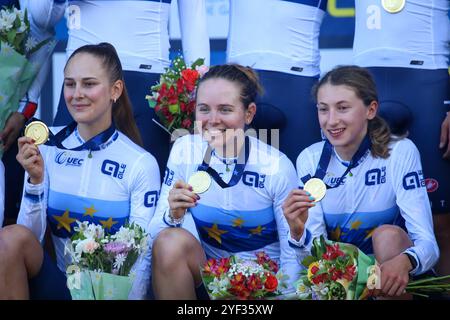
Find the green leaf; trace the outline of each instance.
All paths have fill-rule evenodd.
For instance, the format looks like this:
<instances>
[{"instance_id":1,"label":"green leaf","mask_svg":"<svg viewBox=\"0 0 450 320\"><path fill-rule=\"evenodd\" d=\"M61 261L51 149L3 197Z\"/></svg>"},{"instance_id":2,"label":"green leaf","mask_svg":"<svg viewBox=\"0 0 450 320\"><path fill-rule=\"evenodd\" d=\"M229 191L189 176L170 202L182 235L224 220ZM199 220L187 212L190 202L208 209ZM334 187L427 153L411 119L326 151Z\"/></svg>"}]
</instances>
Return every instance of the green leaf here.
<instances>
[{"instance_id":1,"label":"green leaf","mask_svg":"<svg viewBox=\"0 0 450 320\"><path fill-rule=\"evenodd\" d=\"M302 260L302 265L308 268L310 264L317 261L317 258L313 256L308 256Z\"/></svg>"}]
</instances>

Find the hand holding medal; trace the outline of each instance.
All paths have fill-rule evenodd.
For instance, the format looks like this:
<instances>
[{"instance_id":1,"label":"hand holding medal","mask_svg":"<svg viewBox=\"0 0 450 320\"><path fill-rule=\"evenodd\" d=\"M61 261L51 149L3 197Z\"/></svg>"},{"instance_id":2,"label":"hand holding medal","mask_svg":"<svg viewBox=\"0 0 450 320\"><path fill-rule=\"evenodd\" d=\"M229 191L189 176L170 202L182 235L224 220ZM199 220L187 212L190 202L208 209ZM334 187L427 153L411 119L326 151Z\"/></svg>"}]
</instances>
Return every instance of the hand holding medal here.
<instances>
[{"instance_id":1,"label":"hand holding medal","mask_svg":"<svg viewBox=\"0 0 450 320\"><path fill-rule=\"evenodd\" d=\"M43 159L37 146L44 143L48 140L49 135L49 131L47 127L43 122L37 121L32 121L25 129L25 136L18 139L18 145L19 149L17 157L18 161L27 172L31 183L34 184L38 184L43 181L44 167Z\"/></svg>"}]
</instances>

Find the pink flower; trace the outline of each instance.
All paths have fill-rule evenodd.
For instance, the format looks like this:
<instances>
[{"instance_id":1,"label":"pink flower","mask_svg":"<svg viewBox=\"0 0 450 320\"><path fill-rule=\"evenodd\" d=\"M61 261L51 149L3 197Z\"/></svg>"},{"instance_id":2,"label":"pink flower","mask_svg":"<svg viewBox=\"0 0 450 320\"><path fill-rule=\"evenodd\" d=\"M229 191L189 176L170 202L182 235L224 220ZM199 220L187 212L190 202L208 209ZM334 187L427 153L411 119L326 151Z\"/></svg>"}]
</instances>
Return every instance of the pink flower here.
<instances>
[{"instance_id":1,"label":"pink flower","mask_svg":"<svg viewBox=\"0 0 450 320\"><path fill-rule=\"evenodd\" d=\"M209 70L209 67L205 65L200 65L202 66L198 66L195 68L198 72L201 78L202 77L206 74L206 72L210 71Z\"/></svg>"}]
</instances>

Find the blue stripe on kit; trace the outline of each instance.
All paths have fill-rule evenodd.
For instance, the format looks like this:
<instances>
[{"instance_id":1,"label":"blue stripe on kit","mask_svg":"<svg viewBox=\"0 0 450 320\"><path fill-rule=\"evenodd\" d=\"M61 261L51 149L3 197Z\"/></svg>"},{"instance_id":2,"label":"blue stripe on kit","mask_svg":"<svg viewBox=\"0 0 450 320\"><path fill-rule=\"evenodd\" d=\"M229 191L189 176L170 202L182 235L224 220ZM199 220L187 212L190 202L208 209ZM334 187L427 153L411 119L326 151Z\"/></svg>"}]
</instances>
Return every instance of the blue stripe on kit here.
<instances>
[{"instance_id":1,"label":"blue stripe on kit","mask_svg":"<svg viewBox=\"0 0 450 320\"><path fill-rule=\"evenodd\" d=\"M330 240L351 243L359 247L364 252L368 254L373 253L372 242L372 232L379 226L385 224L397 224L399 214L399 210L397 206L382 211L346 213L338 214L324 213L324 218L326 223L328 236Z\"/></svg>"},{"instance_id":2,"label":"blue stripe on kit","mask_svg":"<svg viewBox=\"0 0 450 320\"><path fill-rule=\"evenodd\" d=\"M248 226L252 227L263 224L267 224L271 222L274 218L273 206L258 210L228 210L220 208L213 207L201 204L199 204L195 207L190 209L193 215L198 219L204 221L208 221L212 223L216 223L226 225L232 225L237 223L243 226ZM241 219L243 221L238 221L237 219Z\"/></svg>"},{"instance_id":3,"label":"blue stripe on kit","mask_svg":"<svg viewBox=\"0 0 450 320\"><path fill-rule=\"evenodd\" d=\"M83 214L87 212L90 209L97 211L93 214L97 217L108 218L110 217L115 218L125 217L129 215L130 207L129 199L119 201L95 199L57 192L50 189L48 201L48 206L57 210L61 210L63 211L68 210L72 212Z\"/></svg>"},{"instance_id":4,"label":"blue stripe on kit","mask_svg":"<svg viewBox=\"0 0 450 320\"><path fill-rule=\"evenodd\" d=\"M314 7L318 7L324 11L328 10L327 9L327 4L328 0L281 0L283 1L295 3L302 4Z\"/></svg>"},{"instance_id":5,"label":"blue stripe on kit","mask_svg":"<svg viewBox=\"0 0 450 320\"><path fill-rule=\"evenodd\" d=\"M253 211L232 211L210 207L203 205L199 205L191 210L192 214L200 237L204 242L216 248L232 252L250 251L257 250L279 241L277 227L272 208Z\"/></svg>"},{"instance_id":6,"label":"blue stripe on kit","mask_svg":"<svg viewBox=\"0 0 450 320\"><path fill-rule=\"evenodd\" d=\"M91 223L104 226L102 223L108 223L110 218L91 216L75 212L63 210L59 210L49 207L48 206L47 213L47 220L51 228L52 233L56 236L63 238L68 238L72 236L74 232L74 229L77 225L76 220L81 221L87 221ZM111 229L105 228L105 232L112 234L116 233L120 228L120 227L124 225L128 218L128 214L126 216L111 218ZM60 222L62 218L65 223Z\"/></svg>"},{"instance_id":7,"label":"blue stripe on kit","mask_svg":"<svg viewBox=\"0 0 450 320\"><path fill-rule=\"evenodd\" d=\"M25 198L26 198L33 202L34 203L38 203L42 200L43 196L43 193L42 193L39 195L29 194L31 193L25 192Z\"/></svg>"}]
</instances>

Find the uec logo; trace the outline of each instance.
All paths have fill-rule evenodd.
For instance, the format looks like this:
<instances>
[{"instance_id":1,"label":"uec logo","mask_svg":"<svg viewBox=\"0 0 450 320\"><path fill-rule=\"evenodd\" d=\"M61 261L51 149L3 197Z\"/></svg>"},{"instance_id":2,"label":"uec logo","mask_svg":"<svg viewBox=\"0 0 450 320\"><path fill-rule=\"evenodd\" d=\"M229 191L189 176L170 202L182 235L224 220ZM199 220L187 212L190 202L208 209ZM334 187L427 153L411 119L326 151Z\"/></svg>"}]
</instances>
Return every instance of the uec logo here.
<instances>
[{"instance_id":1,"label":"uec logo","mask_svg":"<svg viewBox=\"0 0 450 320\"><path fill-rule=\"evenodd\" d=\"M55 158L55 162L59 164L64 164L67 166L81 166L83 163L84 159L70 157L70 153L69 153L65 151L58 153Z\"/></svg>"}]
</instances>

